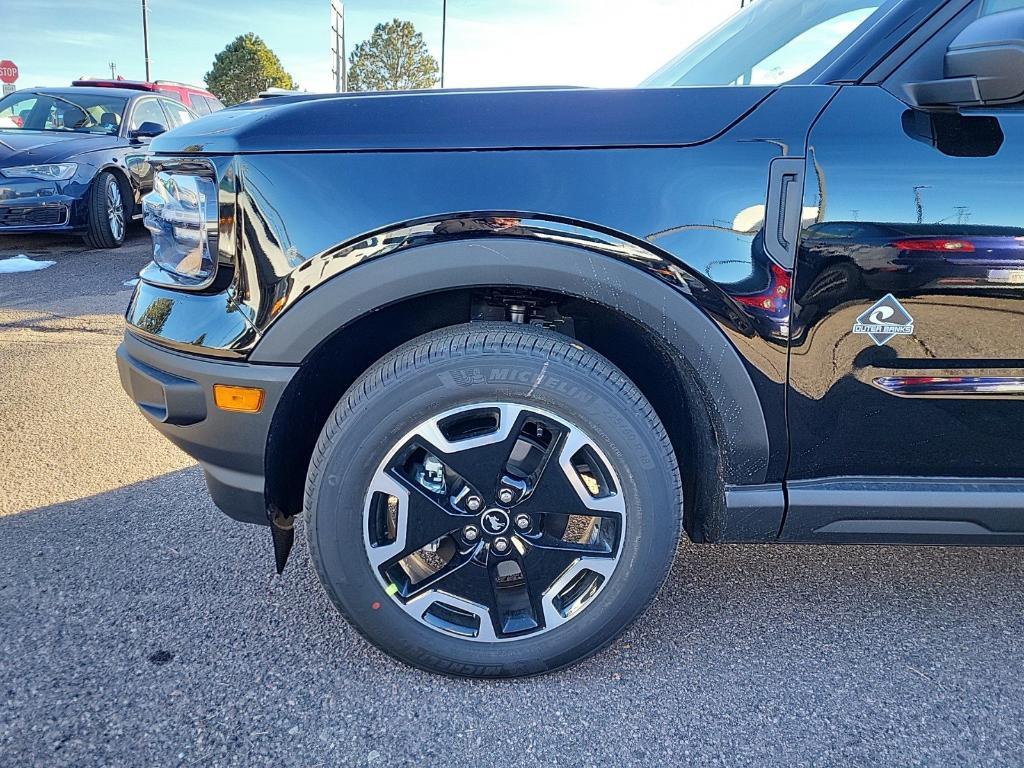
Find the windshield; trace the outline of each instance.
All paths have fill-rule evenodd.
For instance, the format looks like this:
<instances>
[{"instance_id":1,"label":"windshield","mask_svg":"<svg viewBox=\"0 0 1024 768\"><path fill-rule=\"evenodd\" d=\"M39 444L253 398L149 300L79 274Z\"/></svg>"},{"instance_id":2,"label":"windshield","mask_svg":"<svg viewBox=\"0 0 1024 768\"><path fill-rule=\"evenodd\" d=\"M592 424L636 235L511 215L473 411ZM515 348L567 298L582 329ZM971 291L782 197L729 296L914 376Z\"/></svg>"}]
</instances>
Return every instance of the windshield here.
<instances>
[{"instance_id":1,"label":"windshield","mask_svg":"<svg viewBox=\"0 0 1024 768\"><path fill-rule=\"evenodd\" d=\"M51 131L107 134L117 134L127 102L126 98L110 95L91 95L73 91L44 93L22 92L14 93L0 100L0 129L42 130Z\"/></svg>"},{"instance_id":2,"label":"windshield","mask_svg":"<svg viewBox=\"0 0 1024 768\"><path fill-rule=\"evenodd\" d=\"M659 87L705 85L777 85L798 78L820 62L849 37L882 5L881 0L757 0L685 50L644 81L640 87Z\"/></svg>"}]
</instances>

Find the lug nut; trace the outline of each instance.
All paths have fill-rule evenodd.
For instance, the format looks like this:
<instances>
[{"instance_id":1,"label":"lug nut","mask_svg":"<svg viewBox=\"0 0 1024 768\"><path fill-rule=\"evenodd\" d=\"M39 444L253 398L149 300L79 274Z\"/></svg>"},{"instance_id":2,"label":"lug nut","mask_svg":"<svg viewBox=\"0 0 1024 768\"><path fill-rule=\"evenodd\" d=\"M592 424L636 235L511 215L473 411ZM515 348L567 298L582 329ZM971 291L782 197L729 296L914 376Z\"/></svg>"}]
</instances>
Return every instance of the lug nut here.
<instances>
[{"instance_id":1,"label":"lug nut","mask_svg":"<svg viewBox=\"0 0 1024 768\"><path fill-rule=\"evenodd\" d=\"M494 540L492 544L493 548L499 553L503 553L509 549L509 543L508 539L502 537Z\"/></svg>"},{"instance_id":2,"label":"lug nut","mask_svg":"<svg viewBox=\"0 0 1024 768\"><path fill-rule=\"evenodd\" d=\"M482 501L480 497L474 495L470 495L466 500L466 505L469 510L474 512L479 511L482 506Z\"/></svg>"},{"instance_id":3,"label":"lug nut","mask_svg":"<svg viewBox=\"0 0 1024 768\"><path fill-rule=\"evenodd\" d=\"M514 493L509 489L502 489L499 493L498 497L500 502L504 504L508 504L512 502L514 498Z\"/></svg>"},{"instance_id":4,"label":"lug nut","mask_svg":"<svg viewBox=\"0 0 1024 768\"><path fill-rule=\"evenodd\" d=\"M465 527L462 532L464 539L470 542L476 541L479 536L479 530L474 526L470 525Z\"/></svg>"},{"instance_id":5,"label":"lug nut","mask_svg":"<svg viewBox=\"0 0 1024 768\"><path fill-rule=\"evenodd\" d=\"M529 528L531 524L531 521L529 516L525 514L521 514L516 516L515 520L515 524L517 528L521 530L525 530Z\"/></svg>"}]
</instances>

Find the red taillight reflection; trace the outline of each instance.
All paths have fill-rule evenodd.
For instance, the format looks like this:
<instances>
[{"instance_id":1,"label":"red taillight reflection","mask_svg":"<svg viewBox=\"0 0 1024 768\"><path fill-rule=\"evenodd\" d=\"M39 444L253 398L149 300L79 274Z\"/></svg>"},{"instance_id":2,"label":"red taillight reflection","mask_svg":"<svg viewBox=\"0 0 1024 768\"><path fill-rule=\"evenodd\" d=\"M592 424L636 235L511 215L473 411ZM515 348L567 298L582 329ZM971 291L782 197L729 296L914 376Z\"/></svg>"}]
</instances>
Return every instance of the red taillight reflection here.
<instances>
[{"instance_id":1,"label":"red taillight reflection","mask_svg":"<svg viewBox=\"0 0 1024 768\"><path fill-rule=\"evenodd\" d=\"M791 275L773 262L770 266L771 276L771 283L767 290L756 294L744 296L735 296L736 301L747 306L768 311L782 311L786 309L788 296L791 286Z\"/></svg>"},{"instance_id":2,"label":"red taillight reflection","mask_svg":"<svg viewBox=\"0 0 1024 768\"><path fill-rule=\"evenodd\" d=\"M975 245L968 240L954 239L937 239L912 239L895 241L890 246L900 250L909 251L950 252L975 252Z\"/></svg>"}]
</instances>

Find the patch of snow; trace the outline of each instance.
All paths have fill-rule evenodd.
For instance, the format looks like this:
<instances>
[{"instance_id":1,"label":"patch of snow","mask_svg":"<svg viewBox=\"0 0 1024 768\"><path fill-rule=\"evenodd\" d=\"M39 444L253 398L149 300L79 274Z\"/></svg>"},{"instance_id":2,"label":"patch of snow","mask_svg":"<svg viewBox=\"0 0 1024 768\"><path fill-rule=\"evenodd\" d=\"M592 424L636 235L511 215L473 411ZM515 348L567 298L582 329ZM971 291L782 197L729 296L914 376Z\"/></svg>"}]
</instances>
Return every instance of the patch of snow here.
<instances>
[{"instance_id":1,"label":"patch of snow","mask_svg":"<svg viewBox=\"0 0 1024 768\"><path fill-rule=\"evenodd\" d=\"M56 264L56 261L43 260L37 261L30 258L24 254L19 254L18 256L0 259L0 274L36 271L50 267Z\"/></svg>"}]
</instances>

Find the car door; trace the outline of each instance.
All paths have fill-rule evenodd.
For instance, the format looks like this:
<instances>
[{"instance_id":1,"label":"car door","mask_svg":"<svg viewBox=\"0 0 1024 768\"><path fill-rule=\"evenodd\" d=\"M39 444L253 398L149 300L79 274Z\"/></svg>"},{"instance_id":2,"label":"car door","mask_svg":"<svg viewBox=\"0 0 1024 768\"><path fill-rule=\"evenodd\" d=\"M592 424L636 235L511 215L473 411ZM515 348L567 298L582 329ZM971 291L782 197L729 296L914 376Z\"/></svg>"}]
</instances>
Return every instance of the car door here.
<instances>
[{"instance_id":1,"label":"car door","mask_svg":"<svg viewBox=\"0 0 1024 768\"><path fill-rule=\"evenodd\" d=\"M137 130L145 123L156 123L166 130L169 126L169 119L160 103L162 100L156 97L145 97L137 100L132 107L127 121L126 132L132 143L132 148L126 155L125 161L134 185L141 194L145 194L152 189L152 170L148 158L148 137L131 138L133 131Z\"/></svg>"},{"instance_id":2,"label":"car door","mask_svg":"<svg viewBox=\"0 0 1024 768\"><path fill-rule=\"evenodd\" d=\"M926 41L916 40L917 50L879 82L844 86L812 127L809 141L803 229L794 284L788 406L791 452L787 480L790 504L783 536L791 539L988 541L1024 530L1024 203L1024 111L1020 104L961 110L912 108L906 95L908 81L942 77L946 45L974 19L1024 6L1023 0L978 0L966 4Z\"/></svg>"}]
</instances>

